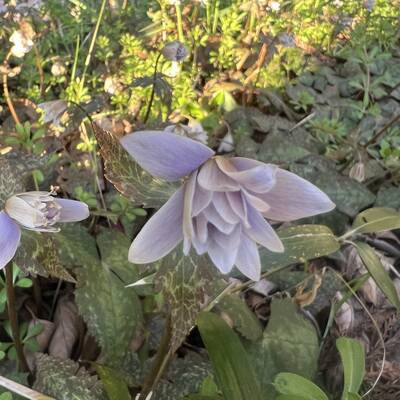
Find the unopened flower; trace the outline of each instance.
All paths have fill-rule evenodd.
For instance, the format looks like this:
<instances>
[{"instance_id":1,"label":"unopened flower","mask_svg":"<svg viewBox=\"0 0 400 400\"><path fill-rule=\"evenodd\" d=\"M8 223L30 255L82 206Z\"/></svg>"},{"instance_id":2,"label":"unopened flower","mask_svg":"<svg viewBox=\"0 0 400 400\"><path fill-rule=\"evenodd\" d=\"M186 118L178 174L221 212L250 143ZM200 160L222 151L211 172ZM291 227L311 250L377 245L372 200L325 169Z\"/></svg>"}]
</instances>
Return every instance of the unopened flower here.
<instances>
[{"instance_id":1,"label":"unopened flower","mask_svg":"<svg viewBox=\"0 0 400 400\"><path fill-rule=\"evenodd\" d=\"M265 218L281 221L290 221L330 211L335 207L329 197L311 183L290 172L281 169L276 166L241 157L227 158L216 156L213 150L194 140L169 133L156 131L132 133L121 139L121 144L133 156L140 166L156 177L169 181L176 181L186 177L185 182L160 209L154 214L134 240L129 252L129 261L140 264L153 262L165 256L183 241L186 255L192 246L199 255L207 252L214 264L222 273L229 273L234 265L245 275L254 280L258 280L260 276L261 266L257 243L274 252L280 252L284 250L282 242Z\"/></svg>"},{"instance_id":2,"label":"unopened flower","mask_svg":"<svg viewBox=\"0 0 400 400\"><path fill-rule=\"evenodd\" d=\"M173 41L168 43L167 43L161 51L161 52L165 58L171 61L181 61L187 58L188 54L189 54L187 49L183 43L179 41Z\"/></svg>"},{"instance_id":3,"label":"unopened flower","mask_svg":"<svg viewBox=\"0 0 400 400\"><path fill-rule=\"evenodd\" d=\"M87 205L83 202L66 199L62 199L53 197L53 193L43 192L27 192L12 196L5 203L4 210L0 212L0 269L6 266L9 261L13 258L20 242L21 234L20 226L26 229L41 232L56 232L60 229L55 225L58 223L81 221L89 216L89 210Z\"/></svg>"}]
</instances>

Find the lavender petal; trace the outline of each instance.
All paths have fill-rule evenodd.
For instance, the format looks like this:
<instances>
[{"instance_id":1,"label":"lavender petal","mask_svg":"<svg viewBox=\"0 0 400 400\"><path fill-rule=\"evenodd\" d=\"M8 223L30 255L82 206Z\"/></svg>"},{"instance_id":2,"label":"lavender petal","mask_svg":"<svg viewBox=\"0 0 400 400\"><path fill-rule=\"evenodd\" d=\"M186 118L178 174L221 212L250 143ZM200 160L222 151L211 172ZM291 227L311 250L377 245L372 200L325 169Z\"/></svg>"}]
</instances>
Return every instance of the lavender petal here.
<instances>
[{"instance_id":1,"label":"lavender petal","mask_svg":"<svg viewBox=\"0 0 400 400\"><path fill-rule=\"evenodd\" d=\"M252 280L257 281L260 279L261 269L261 264L258 250L256 244L244 234L242 234L238 251L235 263L236 267L246 276Z\"/></svg>"},{"instance_id":2,"label":"lavender petal","mask_svg":"<svg viewBox=\"0 0 400 400\"><path fill-rule=\"evenodd\" d=\"M263 217L258 211L250 207L249 208L249 219L250 227L244 229L248 237L265 247L269 250L275 252L284 252L284 247L279 237L271 226Z\"/></svg>"},{"instance_id":3,"label":"lavender petal","mask_svg":"<svg viewBox=\"0 0 400 400\"><path fill-rule=\"evenodd\" d=\"M53 200L61 206L59 222L75 222L83 220L89 217L90 213L87 204L80 201L71 200L67 199L55 198Z\"/></svg>"},{"instance_id":4,"label":"lavender petal","mask_svg":"<svg viewBox=\"0 0 400 400\"><path fill-rule=\"evenodd\" d=\"M122 146L127 150L140 166L156 177L169 181L176 181L188 175L214 155L214 153L211 149L197 141L181 136L170 133L157 131L140 131L126 136L121 139Z\"/></svg>"},{"instance_id":5,"label":"lavender petal","mask_svg":"<svg viewBox=\"0 0 400 400\"><path fill-rule=\"evenodd\" d=\"M17 250L19 243L20 243L21 233L19 226L3 211L0 214L0 269L4 268L13 258Z\"/></svg>"},{"instance_id":6,"label":"lavender petal","mask_svg":"<svg viewBox=\"0 0 400 400\"><path fill-rule=\"evenodd\" d=\"M291 221L319 214L328 212L334 209L335 205L324 192L311 183L292 173L278 168L277 175L276 185L267 193L260 195L261 198L270 205L270 209L262 214L269 219L280 221Z\"/></svg>"},{"instance_id":7,"label":"lavender petal","mask_svg":"<svg viewBox=\"0 0 400 400\"><path fill-rule=\"evenodd\" d=\"M239 184L234 180L221 171L214 159L210 159L207 163L204 164L199 172L198 178L198 182L201 187L207 190L218 192L235 191L239 190L240 188Z\"/></svg>"},{"instance_id":8,"label":"lavender petal","mask_svg":"<svg viewBox=\"0 0 400 400\"><path fill-rule=\"evenodd\" d=\"M128 259L133 263L141 264L154 262L167 254L176 247L177 244L183 240L183 232L182 228L183 220L184 194L184 185L174 193L174 194L149 220L134 240L130 248Z\"/></svg>"}]
</instances>

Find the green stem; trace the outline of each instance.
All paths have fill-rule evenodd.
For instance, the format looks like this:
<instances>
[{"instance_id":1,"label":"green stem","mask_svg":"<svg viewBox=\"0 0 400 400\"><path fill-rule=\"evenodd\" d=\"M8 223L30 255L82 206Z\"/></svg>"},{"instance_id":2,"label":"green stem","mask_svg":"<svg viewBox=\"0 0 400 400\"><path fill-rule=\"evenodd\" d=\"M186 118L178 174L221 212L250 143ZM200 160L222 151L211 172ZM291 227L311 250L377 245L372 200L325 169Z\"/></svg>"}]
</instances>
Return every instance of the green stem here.
<instances>
[{"instance_id":1,"label":"green stem","mask_svg":"<svg viewBox=\"0 0 400 400\"><path fill-rule=\"evenodd\" d=\"M29 371L29 370L23 350L23 346L20 337L17 311L16 307L15 294L13 280L13 265L11 261L5 268L6 286L7 295L8 317L10 322L12 337L16 351L18 360L18 364L20 371L25 372Z\"/></svg>"},{"instance_id":2,"label":"green stem","mask_svg":"<svg viewBox=\"0 0 400 400\"><path fill-rule=\"evenodd\" d=\"M163 336L161 340L160 346L155 357L154 363L151 371L150 372L143 385L143 387L138 400L145 400L150 392L155 388L167 366L172 354L169 346L171 338L171 323L170 316L168 316L164 330Z\"/></svg>"},{"instance_id":3,"label":"green stem","mask_svg":"<svg viewBox=\"0 0 400 400\"><path fill-rule=\"evenodd\" d=\"M158 65L161 55L161 52L157 57L154 70L153 76L152 89L150 98L148 106L144 119L144 123L146 123L147 122L150 115L151 110L154 99L155 92L155 88L157 75L157 71Z\"/></svg>"},{"instance_id":4,"label":"green stem","mask_svg":"<svg viewBox=\"0 0 400 400\"><path fill-rule=\"evenodd\" d=\"M218 0L216 0L215 3L213 19L212 34L215 34L217 30L218 23L219 17L219 11L220 1Z\"/></svg>"},{"instance_id":5,"label":"green stem","mask_svg":"<svg viewBox=\"0 0 400 400\"><path fill-rule=\"evenodd\" d=\"M107 0L103 0L101 6L98 18L96 24L92 39L90 45L89 50L87 56L85 60L84 68L82 76L81 85L82 89L84 86L85 78L88 67L90 63L94 47L97 37L101 21L104 13L105 7Z\"/></svg>"},{"instance_id":6,"label":"green stem","mask_svg":"<svg viewBox=\"0 0 400 400\"><path fill-rule=\"evenodd\" d=\"M176 15L177 19L177 23L178 37L179 41L183 43L184 41L183 27L182 18L182 14L181 5L178 1L175 5Z\"/></svg>"}]
</instances>

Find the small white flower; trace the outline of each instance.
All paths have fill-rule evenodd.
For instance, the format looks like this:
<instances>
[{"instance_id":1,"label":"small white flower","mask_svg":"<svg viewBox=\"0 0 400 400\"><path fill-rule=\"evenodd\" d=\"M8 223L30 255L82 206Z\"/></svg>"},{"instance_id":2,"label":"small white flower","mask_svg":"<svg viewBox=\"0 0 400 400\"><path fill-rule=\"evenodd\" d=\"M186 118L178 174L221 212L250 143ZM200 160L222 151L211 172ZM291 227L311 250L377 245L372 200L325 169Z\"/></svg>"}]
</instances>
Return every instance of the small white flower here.
<instances>
[{"instance_id":1,"label":"small white flower","mask_svg":"<svg viewBox=\"0 0 400 400\"><path fill-rule=\"evenodd\" d=\"M14 44L11 49L12 54L16 57L21 58L31 50L34 44L34 43L31 38L24 34L21 30L16 30L18 31L14 31L9 40Z\"/></svg>"},{"instance_id":2,"label":"small white flower","mask_svg":"<svg viewBox=\"0 0 400 400\"><path fill-rule=\"evenodd\" d=\"M53 76L57 76L56 77L65 75L66 71L66 67L65 66L62 62L58 61L55 61L51 68L51 72Z\"/></svg>"},{"instance_id":3,"label":"small white flower","mask_svg":"<svg viewBox=\"0 0 400 400\"><path fill-rule=\"evenodd\" d=\"M108 76L105 80L104 85L104 91L109 94L112 95L113 95L118 91L121 89L119 82L117 81L115 77Z\"/></svg>"},{"instance_id":4,"label":"small white flower","mask_svg":"<svg viewBox=\"0 0 400 400\"><path fill-rule=\"evenodd\" d=\"M279 2L275 1L272 1L269 6L271 10L276 12L280 10L281 6Z\"/></svg>"}]
</instances>

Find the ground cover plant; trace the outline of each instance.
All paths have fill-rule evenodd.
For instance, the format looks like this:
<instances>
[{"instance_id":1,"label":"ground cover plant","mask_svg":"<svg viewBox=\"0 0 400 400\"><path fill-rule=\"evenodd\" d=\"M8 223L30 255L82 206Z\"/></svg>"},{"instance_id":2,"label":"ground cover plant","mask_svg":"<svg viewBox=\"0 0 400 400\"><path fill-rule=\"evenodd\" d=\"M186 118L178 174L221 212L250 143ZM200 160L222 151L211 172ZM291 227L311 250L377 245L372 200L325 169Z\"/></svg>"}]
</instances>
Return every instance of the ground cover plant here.
<instances>
[{"instance_id":1,"label":"ground cover plant","mask_svg":"<svg viewBox=\"0 0 400 400\"><path fill-rule=\"evenodd\" d=\"M290 0L286 1L252 0L105 0L75 1L0 1L1 78L0 111L0 399L121 400L310 400L399 399L400 362L398 356L400 293L399 257L400 253L400 5L388 0Z\"/></svg>"}]
</instances>

